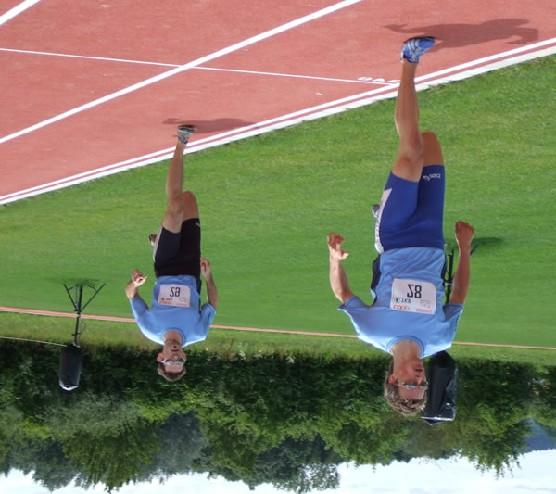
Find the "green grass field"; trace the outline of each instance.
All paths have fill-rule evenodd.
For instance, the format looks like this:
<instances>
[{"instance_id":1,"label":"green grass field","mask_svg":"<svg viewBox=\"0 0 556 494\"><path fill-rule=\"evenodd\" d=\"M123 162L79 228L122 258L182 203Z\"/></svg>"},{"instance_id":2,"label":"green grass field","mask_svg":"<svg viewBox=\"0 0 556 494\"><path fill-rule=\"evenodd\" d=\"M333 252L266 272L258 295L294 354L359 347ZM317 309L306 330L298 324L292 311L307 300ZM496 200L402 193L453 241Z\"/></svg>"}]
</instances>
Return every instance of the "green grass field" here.
<instances>
[{"instance_id":1,"label":"green grass field","mask_svg":"<svg viewBox=\"0 0 556 494\"><path fill-rule=\"evenodd\" d=\"M345 236L350 257L345 264L353 291L369 300L370 266L373 256L370 205L378 200L397 146L393 120L393 99L368 107L186 157L186 185L197 194L201 212L204 254L211 259L222 302L215 323L352 333L348 319L334 309L337 305L328 285L326 232L337 231ZM450 238L453 223L460 218L474 224L480 246L473 258L473 283L456 339L468 341L556 346L553 266L556 260L555 197L556 102L551 95L556 85L556 56L420 93L422 128L436 131L444 147L448 177L445 231ZM129 316L129 308L122 289L133 267L141 268L150 276L144 293L148 299L153 280L151 253L145 235L157 230L165 205L164 186L167 164L161 163L2 207L0 219L0 258L2 262L0 305L59 310L71 309L61 282L74 278L94 278L108 284L87 311L92 313ZM12 324L4 315L0 319L0 334Z\"/></svg>"}]
</instances>

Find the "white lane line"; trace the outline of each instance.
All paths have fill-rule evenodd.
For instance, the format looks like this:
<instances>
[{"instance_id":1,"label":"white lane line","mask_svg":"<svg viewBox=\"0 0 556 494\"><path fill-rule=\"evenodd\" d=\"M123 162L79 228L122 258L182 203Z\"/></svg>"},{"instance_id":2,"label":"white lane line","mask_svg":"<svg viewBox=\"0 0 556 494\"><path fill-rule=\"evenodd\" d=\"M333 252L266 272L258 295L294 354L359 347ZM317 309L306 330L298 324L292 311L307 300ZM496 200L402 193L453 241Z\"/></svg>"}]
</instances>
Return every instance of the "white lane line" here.
<instances>
[{"instance_id":1,"label":"white lane line","mask_svg":"<svg viewBox=\"0 0 556 494\"><path fill-rule=\"evenodd\" d=\"M0 51L5 52L24 54L47 56L64 58L94 60L99 61L119 62L131 64L151 65L163 67L172 67L176 68L181 66L178 64L170 64L158 62L153 62L119 58L95 56L88 56L50 52L30 50L15 49L2 47Z\"/></svg>"},{"instance_id":2,"label":"white lane line","mask_svg":"<svg viewBox=\"0 0 556 494\"><path fill-rule=\"evenodd\" d=\"M388 84L388 82L372 79L374 78L356 79L349 79L314 76L299 74L283 73L242 69L202 67L193 67L192 70L229 72L234 73L243 73L257 75L265 75L277 77L295 78L311 80L316 80L334 82L383 85ZM76 59L116 62L135 64L177 68L181 65L162 63L107 57L91 56L86 56L48 52L4 48L0 48L0 52L6 52L47 56Z\"/></svg>"},{"instance_id":3,"label":"white lane line","mask_svg":"<svg viewBox=\"0 0 556 494\"><path fill-rule=\"evenodd\" d=\"M398 84L393 84L388 88L382 87L363 93L326 103L313 107L300 110L271 119L260 121L249 125L196 140L190 143L186 149L187 154L211 147L241 139L245 136L257 135L261 128L281 128L285 126L282 122L295 122L303 120L303 118L297 118L315 110L318 110L354 99L379 93L387 89L395 88ZM169 147L137 158L133 158L89 171L83 172L46 184L33 187L0 197L0 205L17 199L21 194L26 197L42 193L44 188L48 186L48 191L62 188L72 184L81 183L115 173L119 171L131 169L157 162L170 157L173 152L174 147Z\"/></svg>"},{"instance_id":4,"label":"white lane line","mask_svg":"<svg viewBox=\"0 0 556 494\"><path fill-rule=\"evenodd\" d=\"M330 78L326 77L302 75L297 74L260 71L241 69L212 68L208 67L196 67L197 70L230 72L235 73L242 73L258 75L265 75L278 77L295 78L313 80L348 83L367 84L386 85L391 84L384 81L352 79Z\"/></svg>"},{"instance_id":5,"label":"white lane line","mask_svg":"<svg viewBox=\"0 0 556 494\"><path fill-rule=\"evenodd\" d=\"M177 68L181 67L181 65L158 62L146 61L131 59L97 56L89 56L51 52L28 50L0 47L0 52L6 52L47 56L78 59L115 62ZM431 73L425 76L431 78L457 70L470 67L482 63L516 54L534 50L538 48L551 45L556 43L556 38L552 38L539 42L530 44L503 52L490 56L484 57L459 65ZM391 84L391 81L382 81L371 78L370 81L366 78L361 78L356 80L350 79L330 78L297 74L235 69L204 67L199 66L191 68L195 70L224 71L248 73L266 75L325 80L342 82L371 82L375 84Z\"/></svg>"},{"instance_id":6,"label":"white lane line","mask_svg":"<svg viewBox=\"0 0 556 494\"><path fill-rule=\"evenodd\" d=\"M392 98L397 95L397 83L389 86L342 98L326 103L297 111L226 132L193 141L186 149L187 154L290 126L305 121L313 120L370 104L383 99ZM451 68L417 77L417 88L421 90L438 85L468 78L484 73L538 58L556 54L556 45L551 47L527 53L519 56L506 57L517 50L511 50L458 65ZM174 148L170 147L155 152L102 167L22 190L0 197L0 205L59 189L123 171L145 166L171 157ZM449 76L433 78L433 74L441 75L452 72ZM528 51L526 46L518 49L520 53ZM545 46L549 43L543 42L539 46ZM485 65L484 60L493 62ZM478 64L478 68L470 69Z\"/></svg>"},{"instance_id":7,"label":"white lane line","mask_svg":"<svg viewBox=\"0 0 556 494\"><path fill-rule=\"evenodd\" d=\"M21 13L26 10L38 3L41 0L25 0L9 10L0 16L0 26L1 26Z\"/></svg>"},{"instance_id":8,"label":"white lane line","mask_svg":"<svg viewBox=\"0 0 556 494\"><path fill-rule=\"evenodd\" d=\"M72 116L86 110L90 109L158 82L195 67L259 42L333 13L339 10L361 2L363 0L344 0L331 6L324 8L302 17L288 22L268 31L263 32L231 45L205 56L201 57L172 69L129 86L113 93L109 94L45 120L0 138L0 145L11 140Z\"/></svg>"}]
</instances>

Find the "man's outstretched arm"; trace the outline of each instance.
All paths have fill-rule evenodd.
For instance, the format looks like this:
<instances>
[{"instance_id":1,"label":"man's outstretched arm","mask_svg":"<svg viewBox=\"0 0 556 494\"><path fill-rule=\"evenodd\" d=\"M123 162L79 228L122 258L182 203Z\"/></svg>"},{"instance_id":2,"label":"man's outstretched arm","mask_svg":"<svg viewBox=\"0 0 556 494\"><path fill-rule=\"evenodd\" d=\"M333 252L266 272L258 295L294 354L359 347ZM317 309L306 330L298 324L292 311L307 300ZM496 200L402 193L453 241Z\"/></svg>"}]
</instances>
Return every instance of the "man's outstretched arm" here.
<instances>
[{"instance_id":1,"label":"man's outstretched arm","mask_svg":"<svg viewBox=\"0 0 556 494\"><path fill-rule=\"evenodd\" d=\"M455 234L459 249L459 264L454 279L452 293L450 297L449 303L454 304L463 304L467 295L470 282L470 269L471 247L474 234L474 228L469 224L464 222L458 221L455 226Z\"/></svg>"},{"instance_id":2,"label":"man's outstretched arm","mask_svg":"<svg viewBox=\"0 0 556 494\"><path fill-rule=\"evenodd\" d=\"M125 287L125 292L126 296L130 301L138 297L143 303L146 306L137 289L144 284L146 280L146 276L138 270L134 269L131 274L131 278Z\"/></svg>"},{"instance_id":3,"label":"man's outstretched arm","mask_svg":"<svg viewBox=\"0 0 556 494\"><path fill-rule=\"evenodd\" d=\"M354 296L349 287L346 273L342 265L342 261L348 257L348 253L341 248L341 245L344 239L341 235L334 233L330 233L327 238L329 251L329 278L331 287L337 299L344 303Z\"/></svg>"},{"instance_id":4,"label":"man's outstretched arm","mask_svg":"<svg viewBox=\"0 0 556 494\"><path fill-rule=\"evenodd\" d=\"M206 281L207 289L208 303L214 307L214 309L217 309L218 301L218 294L217 290L212 273L211 266L209 260L205 258L201 258L201 272Z\"/></svg>"}]
</instances>

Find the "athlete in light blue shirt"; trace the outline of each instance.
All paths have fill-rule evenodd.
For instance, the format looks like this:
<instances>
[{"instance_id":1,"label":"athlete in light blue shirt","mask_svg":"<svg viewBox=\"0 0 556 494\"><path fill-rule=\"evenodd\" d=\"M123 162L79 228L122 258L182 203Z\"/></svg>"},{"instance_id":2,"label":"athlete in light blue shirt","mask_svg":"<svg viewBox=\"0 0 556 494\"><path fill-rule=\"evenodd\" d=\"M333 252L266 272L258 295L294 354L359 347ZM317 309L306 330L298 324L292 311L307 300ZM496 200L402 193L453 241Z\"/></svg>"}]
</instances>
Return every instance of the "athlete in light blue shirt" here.
<instances>
[{"instance_id":1,"label":"athlete in light blue shirt","mask_svg":"<svg viewBox=\"0 0 556 494\"><path fill-rule=\"evenodd\" d=\"M368 306L350 290L342 262L349 255L342 249L343 237L335 233L328 234L328 245L330 257L330 281L333 292L342 303L339 309L348 315L360 339L392 355L393 361L385 380L385 396L392 408L404 414L415 414L425 407L427 386L422 359L451 346L469 285L471 245L474 232L472 226L464 222L457 222L455 228L460 258L449 303L445 305L442 273L445 260L444 254L443 217L445 182L444 162L440 145L435 134L430 132L420 133L418 118L419 114L414 79L420 56L434 45L434 37L418 37L406 41L402 48L402 71L396 107L396 126L399 136L399 147L397 157L387 181L380 204L372 213L376 215L375 234L375 247L380 256L375 264L373 286L374 303Z\"/></svg>"},{"instance_id":2,"label":"athlete in light blue shirt","mask_svg":"<svg viewBox=\"0 0 556 494\"><path fill-rule=\"evenodd\" d=\"M209 327L215 315L215 309L213 305L208 303L201 306L195 277L188 275L179 275L175 276L160 276L157 280L153 291L152 304L150 309L141 297L135 296L131 301L133 315L142 333L149 339L164 346L164 340L167 330L171 328L181 334L182 346L186 347L206 339Z\"/></svg>"},{"instance_id":3,"label":"athlete in light blue shirt","mask_svg":"<svg viewBox=\"0 0 556 494\"><path fill-rule=\"evenodd\" d=\"M152 303L150 309L138 293L138 288L145 283L146 277L138 270L133 270L130 280L125 289L126 295L130 301L132 312L141 332L149 339L164 346L157 357L159 374L169 381L180 379L185 373L185 365L186 356L182 348L207 338L208 332L216 312L217 302L217 292L209 261L201 256L201 232L199 214L196 199L192 192L183 190L183 153L189 137L195 129L186 125L178 127L178 142L169 168L166 187L168 199L168 206L162 222L160 232L149 236L153 249L154 267L157 279L153 292ZM200 275L206 280L208 303L200 305Z\"/></svg>"}]
</instances>

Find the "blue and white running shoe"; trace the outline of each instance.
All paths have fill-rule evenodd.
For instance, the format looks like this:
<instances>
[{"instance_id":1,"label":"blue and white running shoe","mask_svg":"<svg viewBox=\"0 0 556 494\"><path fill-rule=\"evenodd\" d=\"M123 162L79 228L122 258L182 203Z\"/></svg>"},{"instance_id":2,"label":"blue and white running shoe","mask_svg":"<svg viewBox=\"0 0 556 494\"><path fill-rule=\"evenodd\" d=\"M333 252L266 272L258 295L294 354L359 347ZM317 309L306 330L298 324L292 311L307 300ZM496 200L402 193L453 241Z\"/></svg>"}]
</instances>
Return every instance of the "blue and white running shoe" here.
<instances>
[{"instance_id":1,"label":"blue and white running shoe","mask_svg":"<svg viewBox=\"0 0 556 494\"><path fill-rule=\"evenodd\" d=\"M427 51L434 46L436 39L431 36L427 36L423 37L414 37L406 40L402 46L401 55L401 59L405 59L412 63L419 63L421 56Z\"/></svg>"},{"instance_id":2,"label":"blue and white running shoe","mask_svg":"<svg viewBox=\"0 0 556 494\"><path fill-rule=\"evenodd\" d=\"M189 138L195 131L196 130L194 126L185 124L183 125L178 126L177 131L177 137L180 142L185 146L188 142Z\"/></svg>"}]
</instances>

